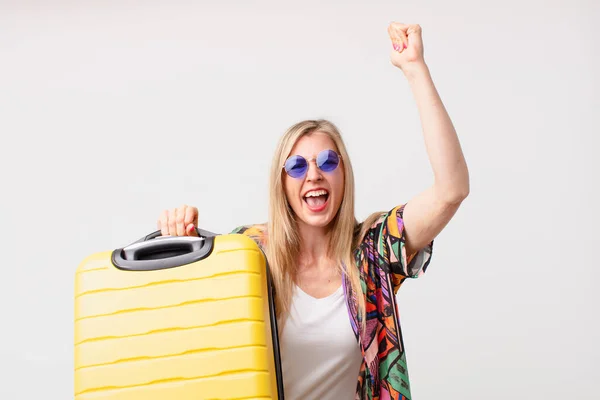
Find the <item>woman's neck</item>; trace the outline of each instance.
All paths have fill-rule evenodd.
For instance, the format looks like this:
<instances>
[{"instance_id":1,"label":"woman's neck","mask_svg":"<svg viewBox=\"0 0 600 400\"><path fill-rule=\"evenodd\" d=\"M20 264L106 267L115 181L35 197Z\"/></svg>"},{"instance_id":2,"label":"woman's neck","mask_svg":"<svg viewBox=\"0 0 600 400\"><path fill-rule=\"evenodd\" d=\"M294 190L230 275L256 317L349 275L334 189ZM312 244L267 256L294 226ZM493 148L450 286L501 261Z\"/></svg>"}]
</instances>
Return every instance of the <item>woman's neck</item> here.
<instances>
[{"instance_id":1,"label":"woman's neck","mask_svg":"<svg viewBox=\"0 0 600 400\"><path fill-rule=\"evenodd\" d=\"M307 265L312 265L319 264L330 257L329 249L330 237L330 230L326 227L315 227L300 223L298 226L299 230L300 246L299 262L300 266Z\"/></svg>"}]
</instances>

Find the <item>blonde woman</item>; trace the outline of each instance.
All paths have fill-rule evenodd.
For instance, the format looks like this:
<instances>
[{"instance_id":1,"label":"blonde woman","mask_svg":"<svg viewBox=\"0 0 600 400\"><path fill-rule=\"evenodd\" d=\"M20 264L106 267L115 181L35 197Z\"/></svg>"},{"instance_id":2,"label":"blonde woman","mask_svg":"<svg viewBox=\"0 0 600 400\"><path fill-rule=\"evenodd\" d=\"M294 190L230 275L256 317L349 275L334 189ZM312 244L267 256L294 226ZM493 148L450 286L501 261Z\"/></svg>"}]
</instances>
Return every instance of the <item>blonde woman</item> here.
<instances>
[{"instance_id":1,"label":"blonde woman","mask_svg":"<svg viewBox=\"0 0 600 400\"><path fill-rule=\"evenodd\" d=\"M391 63L402 70L409 82L420 113L426 147L434 174L434 183L425 191L385 212L373 214L360 224L354 217L354 182L352 165L340 133L334 124L326 120L303 121L291 126L281 139L274 156L270 177L269 221L265 224L238 227L233 232L250 236L264 249L273 276L280 341L285 399L410 399L410 385L395 295L406 278L416 278L426 271L432 255L433 240L448 223L470 191L468 171L456 133L435 88L424 60L420 26L391 23L388 30L392 45ZM194 235L198 219L198 209L185 205L176 209L163 211L157 224L163 235Z\"/></svg>"}]
</instances>

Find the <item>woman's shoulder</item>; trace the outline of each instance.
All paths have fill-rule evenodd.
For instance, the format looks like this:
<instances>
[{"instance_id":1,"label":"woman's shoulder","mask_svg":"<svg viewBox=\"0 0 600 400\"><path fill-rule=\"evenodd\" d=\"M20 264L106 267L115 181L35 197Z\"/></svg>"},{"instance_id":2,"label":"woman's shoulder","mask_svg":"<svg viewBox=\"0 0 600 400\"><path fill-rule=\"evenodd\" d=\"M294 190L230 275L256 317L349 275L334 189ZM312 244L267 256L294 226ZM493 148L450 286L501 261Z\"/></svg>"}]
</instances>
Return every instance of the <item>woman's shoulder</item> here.
<instances>
[{"instance_id":1,"label":"woman's shoulder","mask_svg":"<svg viewBox=\"0 0 600 400\"><path fill-rule=\"evenodd\" d=\"M400 204L386 211L378 211L371 214L363 221L357 225L354 235L355 245L356 248L362 248L365 243L376 249L381 250L383 245L393 245L399 241L404 242L404 228L403 213L405 204Z\"/></svg>"},{"instance_id":2,"label":"woman's shoulder","mask_svg":"<svg viewBox=\"0 0 600 400\"><path fill-rule=\"evenodd\" d=\"M356 225L355 232L355 238L359 243L368 240L368 237L379 230L382 224L386 222L386 218L389 216L390 212L382 211L378 211L372 213L366 218L361 222Z\"/></svg>"},{"instance_id":3,"label":"woman's shoulder","mask_svg":"<svg viewBox=\"0 0 600 400\"><path fill-rule=\"evenodd\" d=\"M261 224L257 224L245 225L238 226L231 231L232 234L259 235L266 234L267 226L266 222Z\"/></svg>"},{"instance_id":4,"label":"woman's shoulder","mask_svg":"<svg viewBox=\"0 0 600 400\"><path fill-rule=\"evenodd\" d=\"M248 236L260 245L264 247L266 245L267 237L267 226L266 222L261 224L242 225L237 227L230 232L232 234L242 234Z\"/></svg>"}]
</instances>

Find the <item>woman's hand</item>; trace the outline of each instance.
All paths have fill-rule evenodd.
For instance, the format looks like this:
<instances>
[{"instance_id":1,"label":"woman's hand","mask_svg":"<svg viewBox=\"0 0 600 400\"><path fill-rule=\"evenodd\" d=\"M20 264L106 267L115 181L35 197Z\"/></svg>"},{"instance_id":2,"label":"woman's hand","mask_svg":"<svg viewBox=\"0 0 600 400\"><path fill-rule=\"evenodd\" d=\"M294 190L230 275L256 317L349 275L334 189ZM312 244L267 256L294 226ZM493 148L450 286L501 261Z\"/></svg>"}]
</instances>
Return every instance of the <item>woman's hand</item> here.
<instances>
[{"instance_id":1,"label":"woman's hand","mask_svg":"<svg viewBox=\"0 0 600 400\"><path fill-rule=\"evenodd\" d=\"M157 223L158 228L161 232L161 236L198 236L196 229L198 222L198 209L191 206L184 205L170 210L163 210Z\"/></svg>"},{"instance_id":2,"label":"woman's hand","mask_svg":"<svg viewBox=\"0 0 600 400\"><path fill-rule=\"evenodd\" d=\"M391 52L391 61L393 65L401 69L406 73L413 67L419 68L425 64L424 59L424 52L422 38L422 31L420 26L415 24L411 25L393 22L388 26L388 32L393 48Z\"/></svg>"}]
</instances>

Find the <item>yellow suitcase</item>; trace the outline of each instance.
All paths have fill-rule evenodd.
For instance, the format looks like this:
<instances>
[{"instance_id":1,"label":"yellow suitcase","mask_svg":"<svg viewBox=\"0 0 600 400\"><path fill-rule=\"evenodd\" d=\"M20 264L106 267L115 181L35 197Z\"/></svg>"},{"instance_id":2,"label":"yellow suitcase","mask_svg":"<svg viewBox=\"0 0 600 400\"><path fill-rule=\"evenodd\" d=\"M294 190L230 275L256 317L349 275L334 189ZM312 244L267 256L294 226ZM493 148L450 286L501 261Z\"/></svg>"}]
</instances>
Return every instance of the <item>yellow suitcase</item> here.
<instances>
[{"instance_id":1,"label":"yellow suitcase","mask_svg":"<svg viewBox=\"0 0 600 400\"><path fill-rule=\"evenodd\" d=\"M157 231L123 248L91 255L82 262L77 269L75 281L74 400L154 400L243 399L283 399L280 359L272 287L264 254L255 242L246 236L238 234L216 235L199 229L200 237L162 237Z\"/></svg>"}]
</instances>

